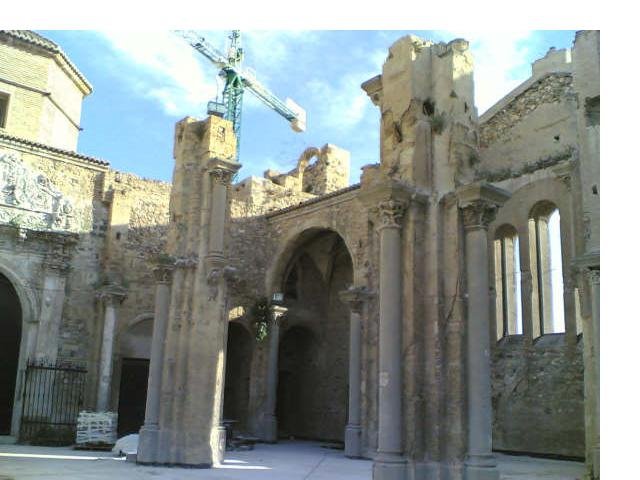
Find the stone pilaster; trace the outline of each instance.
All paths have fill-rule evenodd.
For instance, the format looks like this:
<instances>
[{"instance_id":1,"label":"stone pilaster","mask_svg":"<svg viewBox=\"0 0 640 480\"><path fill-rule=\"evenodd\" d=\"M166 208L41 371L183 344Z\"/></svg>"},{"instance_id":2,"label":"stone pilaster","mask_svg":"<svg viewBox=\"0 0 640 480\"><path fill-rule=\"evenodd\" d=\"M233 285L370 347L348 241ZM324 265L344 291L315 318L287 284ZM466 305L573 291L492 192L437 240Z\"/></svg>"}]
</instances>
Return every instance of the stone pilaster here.
<instances>
[{"instance_id":1,"label":"stone pilaster","mask_svg":"<svg viewBox=\"0 0 640 480\"><path fill-rule=\"evenodd\" d=\"M585 433L585 461L587 473L584 478L599 479L600 475L599 463L600 457L600 339L600 263L599 252L593 252L574 259L574 265L579 291L582 317L584 322L583 327L584 395Z\"/></svg>"},{"instance_id":2,"label":"stone pilaster","mask_svg":"<svg viewBox=\"0 0 640 480\"><path fill-rule=\"evenodd\" d=\"M497 480L499 476L496 459L492 452L492 420L490 346L489 266L487 229L497 210L509 197L508 193L491 186L480 184L461 188L458 193L465 234L465 266L468 304L467 313L467 360L468 436L467 455L465 459L464 474L465 480Z\"/></svg>"},{"instance_id":3,"label":"stone pilaster","mask_svg":"<svg viewBox=\"0 0 640 480\"><path fill-rule=\"evenodd\" d=\"M159 263L153 271L156 283L154 318L151 351L145 415L145 422L140 431L137 459L138 463L156 463L159 432L160 404L162 385L162 371L169 313L169 307L171 295L171 283L174 267L173 263Z\"/></svg>"},{"instance_id":4,"label":"stone pilaster","mask_svg":"<svg viewBox=\"0 0 640 480\"><path fill-rule=\"evenodd\" d=\"M394 200L389 200L378 204L380 247L380 283L379 370L378 390L379 396L378 451L374 460L373 473L374 480L400 480L407 478L407 468L403 453L402 424L403 426L402 397L402 247L401 241L402 219L407 204Z\"/></svg>"},{"instance_id":5,"label":"stone pilaster","mask_svg":"<svg viewBox=\"0 0 640 480\"><path fill-rule=\"evenodd\" d=\"M70 265L70 255L57 253L47 255L43 264L42 297L38 322L38 328L35 349L35 356L37 360L55 363L57 358L58 348L59 329L62 321L62 315L64 304L66 280Z\"/></svg>"},{"instance_id":6,"label":"stone pilaster","mask_svg":"<svg viewBox=\"0 0 640 480\"><path fill-rule=\"evenodd\" d=\"M120 285L105 285L98 294L98 298L104 305L104 322L100 357L98 381L98 391L96 409L99 412L108 411L110 406L110 401L113 359L113 347L117 317L117 309L126 297L126 291Z\"/></svg>"},{"instance_id":7,"label":"stone pilaster","mask_svg":"<svg viewBox=\"0 0 640 480\"><path fill-rule=\"evenodd\" d=\"M279 340L280 336L280 325L282 317L286 314L287 308L276 305L272 307L272 320L269 332L269 350L265 407L264 440L271 443L277 442L278 429L276 413L277 397L278 371Z\"/></svg>"},{"instance_id":8,"label":"stone pilaster","mask_svg":"<svg viewBox=\"0 0 640 480\"><path fill-rule=\"evenodd\" d=\"M371 295L364 287L357 288L353 287L339 293L340 299L349 306L350 314L350 338L349 361L349 387L348 420L345 430L345 456L352 458L358 458L362 456L361 441L361 383L362 319L363 312L366 303Z\"/></svg>"}]
</instances>

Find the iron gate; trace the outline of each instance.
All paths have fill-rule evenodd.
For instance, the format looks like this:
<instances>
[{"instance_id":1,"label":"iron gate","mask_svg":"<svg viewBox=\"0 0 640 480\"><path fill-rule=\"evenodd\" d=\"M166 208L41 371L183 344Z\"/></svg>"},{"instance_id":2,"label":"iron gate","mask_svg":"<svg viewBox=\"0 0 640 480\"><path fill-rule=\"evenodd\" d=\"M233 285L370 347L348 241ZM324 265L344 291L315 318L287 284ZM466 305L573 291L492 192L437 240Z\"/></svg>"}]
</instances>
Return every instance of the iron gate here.
<instances>
[{"instance_id":1,"label":"iron gate","mask_svg":"<svg viewBox=\"0 0 640 480\"><path fill-rule=\"evenodd\" d=\"M20 431L20 442L43 445L69 445L74 443L78 413L83 405L86 368L60 363L30 362L27 365L22 396L22 415Z\"/></svg>"}]
</instances>

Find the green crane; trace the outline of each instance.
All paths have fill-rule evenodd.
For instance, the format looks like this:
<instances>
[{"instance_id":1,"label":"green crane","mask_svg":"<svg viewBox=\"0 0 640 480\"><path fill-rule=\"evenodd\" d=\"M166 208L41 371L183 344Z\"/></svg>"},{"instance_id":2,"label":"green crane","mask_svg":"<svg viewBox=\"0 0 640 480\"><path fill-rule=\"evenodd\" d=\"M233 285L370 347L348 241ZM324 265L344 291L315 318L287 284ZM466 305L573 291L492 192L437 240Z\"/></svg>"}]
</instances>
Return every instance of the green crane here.
<instances>
[{"instance_id":1,"label":"green crane","mask_svg":"<svg viewBox=\"0 0 640 480\"><path fill-rule=\"evenodd\" d=\"M222 102L212 101L208 103L207 114L212 115L218 115L232 122L237 141L236 157L239 153L242 106L243 93L245 89L250 91L268 107L283 116L290 124L294 131L301 132L306 129L306 112L290 99L282 101L278 98L256 79L255 74L248 70L243 70L241 64L244 56L244 52L241 46L241 38L239 30L233 30L229 37L230 45L226 55L210 45L206 39L193 31L180 31L175 32L180 35L194 48L220 69L219 75L225 80Z\"/></svg>"}]
</instances>

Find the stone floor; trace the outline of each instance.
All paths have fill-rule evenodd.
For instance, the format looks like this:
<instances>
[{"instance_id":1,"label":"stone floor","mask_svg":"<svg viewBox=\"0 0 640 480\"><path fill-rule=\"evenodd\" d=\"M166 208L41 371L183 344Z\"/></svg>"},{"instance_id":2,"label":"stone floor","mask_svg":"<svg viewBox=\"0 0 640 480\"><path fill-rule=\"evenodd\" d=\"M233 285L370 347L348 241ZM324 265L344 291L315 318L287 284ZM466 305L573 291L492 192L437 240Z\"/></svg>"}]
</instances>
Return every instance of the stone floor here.
<instances>
[{"instance_id":1,"label":"stone floor","mask_svg":"<svg viewBox=\"0 0 640 480\"><path fill-rule=\"evenodd\" d=\"M112 453L77 451L70 448L36 447L17 445L0 445L0 480L46 480L53 479L76 480L137 480L142 479L175 480L209 479L216 480L362 480L371 478L371 461L346 459L341 451L325 448L321 444L312 442L282 442L276 445L259 444L253 451L229 452L223 467L212 470L149 467L139 466L114 457ZM502 480L575 480L580 478L584 468L582 463L498 455Z\"/></svg>"}]
</instances>

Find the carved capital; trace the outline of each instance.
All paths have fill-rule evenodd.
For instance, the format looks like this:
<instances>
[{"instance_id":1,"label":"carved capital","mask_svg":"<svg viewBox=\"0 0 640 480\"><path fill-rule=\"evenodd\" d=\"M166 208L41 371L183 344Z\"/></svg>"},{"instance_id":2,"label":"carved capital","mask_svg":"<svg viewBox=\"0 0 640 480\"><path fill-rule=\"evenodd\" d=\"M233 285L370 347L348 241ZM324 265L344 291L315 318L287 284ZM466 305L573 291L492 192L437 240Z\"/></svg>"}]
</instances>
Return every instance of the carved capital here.
<instances>
[{"instance_id":1,"label":"carved capital","mask_svg":"<svg viewBox=\"0 0 640 480\"><path fill-rule=\"evenodd\" d=\"M44 266L45 270L63 276L67 274L70 268L70 262L68 256L47 256L44 262Z\"/></svg>"},{"instance_id":2,"label":"carved capital","mask_svg":"<svg viewBox=\"0 0 640 480\"><path fill-rule=\"evenodd\" d=\"M477 228L487 229L489 225L495 218L497 210L497 205L491 202L484 200L477 200L479 201L472 202L461 208L463 217L463 224L466 229L479 229Z\"/></svg>"},{"instance_id":3,"label":"carved capital","mask_svg":"<svg viewBox=\"0 0 640 480\"><path fill-rule=\"evenodd\" d=\"M220 184L226 186L230 185L234 174L234 172L220 168L216 168L208 171L209 174L214 184Z\"/></svg>"},{"instance_id":4,"label":"carved capital","mask_svg":"<svg viewBox=\"0 0 640 480\"><path fill-rule=\"evenodd\" d=\"M402 218L406 209L406 203L401 201L391 200L378 203L377 212L380 222L379 229L388 228L401 228L401 224Z\"/></svg>"},{"instance_id":5,"label":"carved capital","mask_svg":"<svg viewBox=\"0 0 640 480\"><path fill-rule=\"evenodd\" d=\"M107 306L119 306L125 299L127 295L125 294L127 293L125 288L117 284L106 284L98 291L97 296L98 300L102 302Z\"/></svg>"},{"instance_id":6,"label":"carved capital","mask_svg":"<svg viewBox=\"0 0 640 480\"><path fill-rule=\"evenodd\" d=\"M227 186L231 184L233 177L240 167L240 164L234 161L226 160L218 158L210 158L206 164L206 170L211 177L214 184L219 184Z\"/></svg>"},{"instance_id":7,"label":"carved capital","mask_svg":"<svg viewBox=\"0 0 640 480\"><path fill-rule=\"evenodd\" d=\"M351 312L360 315L362 315L366 303L374 294L365 288L367 287L358 287L350 286L348 290L339 292L339 297L342 302L348 305Z\"/></svg>"},{"instance_id":8,"label":"carved capital","mask_svg":"<svg viewBox=\"0 0 640 480\"><path fill-rule=\"evenodd\" d=\"M172 276L175 266L173 263L158 263L153 269L153 273L156 283L161 284L170 284L172 280Z\"/></svg>"},{"instance_id":9,"label":"carved capital","mask_svg":"<svg viewBox=\"0 0 640 480\"><path fill-rule=\"evenodd\" d=\"M286 314L288 312L288 308L278 305L273 305L271 306L272 318L272 323L276 325L280 326L283 320L283 318Z\"/></svg>"},{"instance_id":10,"label":"carved capital","mask_svg":"<svg viewBox=\"0 0 640 480\"><path fill-rule=\"evenodd\" d=\"M206 280L209 288L209 300L213 300L217 299L223 280L227 282L234 282L237 278L237 270L236 268L218 263L211 266L209 268Z\"/></svg>"},{"instance_id":11,"label":"carved capital","mask_svg":"<svg viewBox=\"0 0 640 480\"><path fill-rule=\"evenodd\" d=\"M181 257L177 257L174 264L176 268L195 268L198 263L198 259L196 255L189 255Z\"/></svg>"}]
</instances>

